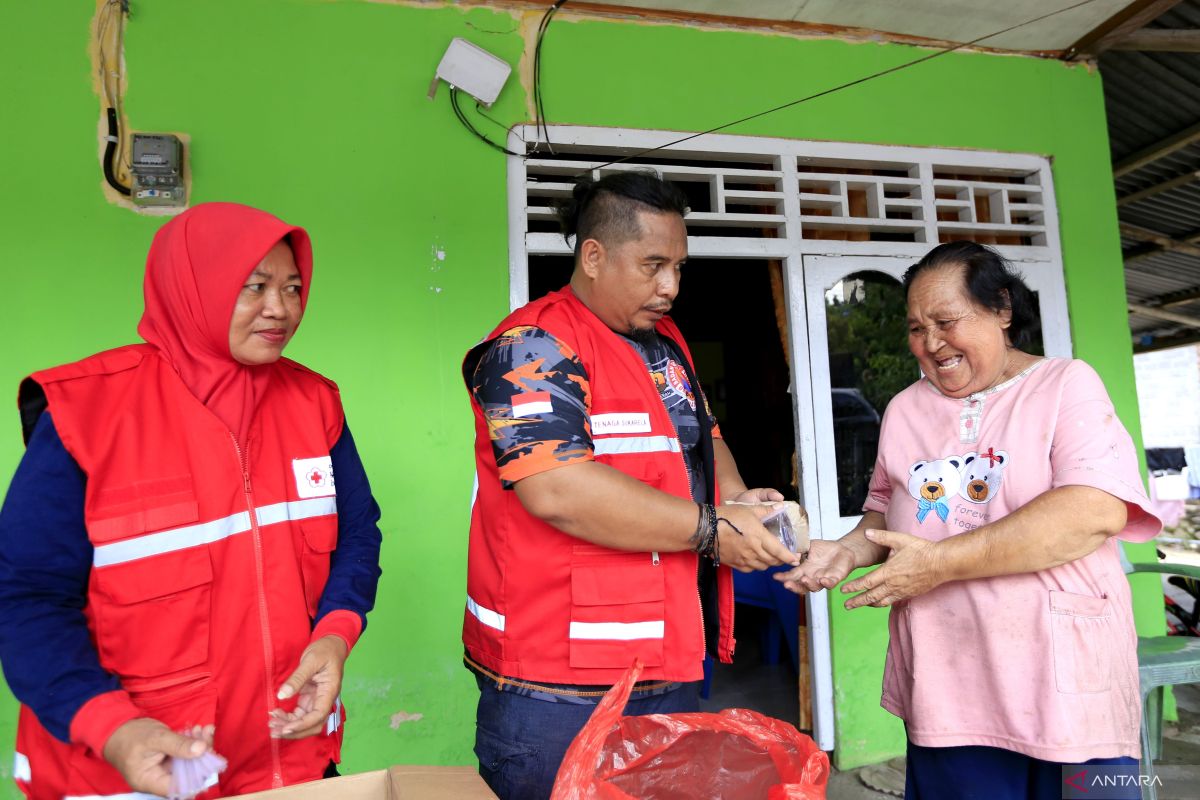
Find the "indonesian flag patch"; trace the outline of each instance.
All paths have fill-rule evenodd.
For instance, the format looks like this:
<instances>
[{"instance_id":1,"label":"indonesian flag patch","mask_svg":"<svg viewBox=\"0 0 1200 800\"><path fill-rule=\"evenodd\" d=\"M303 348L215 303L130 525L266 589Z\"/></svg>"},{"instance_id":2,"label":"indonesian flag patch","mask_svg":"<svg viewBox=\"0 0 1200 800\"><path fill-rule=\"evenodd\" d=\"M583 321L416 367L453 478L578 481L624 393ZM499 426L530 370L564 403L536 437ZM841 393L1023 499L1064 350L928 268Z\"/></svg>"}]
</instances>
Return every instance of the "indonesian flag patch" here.
<instances>
[{"instance_id":1,"label":"indonesian flag patch","mask_svg":"<svg viewBox=\"0 0 1200 800\"><path fill-rule=\"evenodd\" d=\"M304 499L336 495L334 479L330 456L322 456L313 458L293 459L292 464L299 498Z\"/></svg>"},{"instance_id":2,"label":"indonesian flag patch","mask_svg":"<svg viewBox=\"0 0 1200 800\"><path fill-rule=\"evenodd\" d=\"M512 396L512 418L521 418L552 411L551 396L546 390L539 392L528 392Z\"/></svg>"}]
</instances>

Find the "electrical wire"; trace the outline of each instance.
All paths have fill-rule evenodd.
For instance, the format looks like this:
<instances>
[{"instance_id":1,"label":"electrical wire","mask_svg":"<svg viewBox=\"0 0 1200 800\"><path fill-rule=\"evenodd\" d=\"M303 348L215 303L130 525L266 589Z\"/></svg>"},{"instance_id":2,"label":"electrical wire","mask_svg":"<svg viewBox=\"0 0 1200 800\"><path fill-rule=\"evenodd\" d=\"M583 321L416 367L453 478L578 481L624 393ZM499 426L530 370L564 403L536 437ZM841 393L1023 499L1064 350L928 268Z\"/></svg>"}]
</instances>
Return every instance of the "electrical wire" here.
<instances>
[{"instance_id":1,"label":"electrical wire","mask_svg":"<svg viewBox=\"0 0 1200 800\"><path fill-rule=\"evenodd\" d=\"M106 107L114 109L120 114L121 72L121 59L123 32L121 9L121 0L107 0L101 9L97 23L97 43L99 58L98 69ZM114 39L116 61L114 65L110 63L112 59L108 47L110 38ZM116 33L114 38L112 33L115 27Z\"/></svg>"},{"instance_id":2,"label":"electrical wire","mask_svg":"<svg viewBox=\"0 0 1200 800\"><path fill-rule=\"evenodd\" d=\"M551 154L555 152L549 138L544 109L544 97L541 87L541 49L545 34L554 15L568 0L556 0L545 12L539 25L534 51L533 68L533 88L535 112L535 125L541 140L545 142Z\"/></svg>"},{"instance_id":3,"label":"electrical wire","mask_svg":"<svg viewBox=\"0 0 1200 800\"><path fill-rule=\"evenodd\" d=\"M129 172L125 156L124 138L120 136L119 123L121 116L121 95L123 80L122 55L123 51L124 19L128 12L127 0L108 0L100 10L97 22L97 47L101 85L104 98L107 129L107 142L103 159L103 167L106 180L113 189L124 195L130 195L130 188L120 181L122 171L127 178ZM110 39L116 39L112 43L114 52L109 52Z\"/></svg>"},{"instance_id":4,"label":"electrical wire","mask_svg":"<svg viewBox=\"0 0 1200 800\"><path fill-rule=\"evenodd\" d=\"M830 88L700 132L602 164L575 175L575 180L584 177L596 170L619 164L710 134L816 99L823 97L914 66L1032 24L1090 4L1097 0L1081 0L1070 5L963 43L954 44L927 55L912 60ZM535 68L534 89L537 94L537 58L535 50Z\"/></svg>"},{"instance_id":5,"label":"electrical wire","mask_svg":"<svg viewBox=\"0 0 1200 800\"><path fill-rule=\"evenodd\" d=\"M111 89L109 84L110 74L105 44L108 37L111 23L109 10L114 0L109 0L101 10L97 22L98 73L105 102L107 107L113 107L113 98Z\"/></svg>"},{"instance_id":6,"label":"electrical wire","mask_svg":"<svg viewBox=\"0 0 1200 800\"><path fill-rule=\"evenodd\" d=\"M459 103L458 87L450 86L450 101L453 110L460 123L479 139L491 147L508 155L520 157L524 154L512 151L490 139L476 128L463 111Z\"/></svg>"},{"instance_id":7,"label":"electrical wire","mask_svg":"<svg viewBox=\"0 0 1200 800\"><path fill-rule=\"evenodd\" d=\"M497 127L505 131L506 139L511 135L521 122L518 122L508 126L486 113L481 103L477 100L475 104L476 112L484 119L488 121ZM528 143L518 130L517 135L523 143Z\"/></svg>"},{"instance_id":8,"label":"electrical wire","mask_svg":"<svg viewBox=\"0 0 1200 800\"><path fill-rule=\"evenodd\" d=\"M119 7L116 55L117 63L115 105L118 120L124 120L123 113L122 94L124 82L124 46L125 24L130 13L129 0L117 0ZM119 137L116 154L117 164L120 169L117 174L120 178L122 169L128 182L132 184L130 159L126 147L128 136Z\"/></svg>"},{"instance_id":9,"label":"electrical wire","mask_svg":"<svg viewBox=\"0 0 1200 800\"><path fill-rule=\"evenodd\" d=\"M109 185L120 194L127 196L131 195L131 188L120 183L114 173L114 155L119 137L116 114L116 110L110 107L106 111L108 136L103 159L103 166L104 176Z\"/></svg>"}]
</instances>

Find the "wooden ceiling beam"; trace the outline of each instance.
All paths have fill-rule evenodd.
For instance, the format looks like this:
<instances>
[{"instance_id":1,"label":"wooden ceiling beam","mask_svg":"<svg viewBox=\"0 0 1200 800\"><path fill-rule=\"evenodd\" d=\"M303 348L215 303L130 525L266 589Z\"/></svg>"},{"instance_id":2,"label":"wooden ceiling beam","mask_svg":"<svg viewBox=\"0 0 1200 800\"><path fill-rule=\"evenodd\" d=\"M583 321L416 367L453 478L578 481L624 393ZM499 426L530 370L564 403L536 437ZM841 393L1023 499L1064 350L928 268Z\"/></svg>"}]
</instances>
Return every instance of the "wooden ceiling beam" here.
<instances>
[{"instance_id":1,"label":"wooden ceiling beam","mask_svg":"<svg viewBox=\"0 0 1200 800\"><path fill-rule=\"evenodd\" d=\"M1166 248L1152 244L1144 244L1123 252L1123 262L1127 268L1140 261L1171 251ZM1190 252L1186 250L1173 250L1176 252L1183 252L1192 255L1200 256L1200 248L1195 252Z\"/></svg>"},{"instance_id":2,"label":"wooden ceiling beam","mask_svg":"<svg viewBox=\"0 0 1200 800\"><path fill-rule=\"evenodd\" d=\"M1178 252L1194 256L1200 257L1200 231L1193 231L1179 238L1174 238L1159 232L1126 223L1120 223L1120 232L1123 236L1147 243L1144 247L1135 248L1125 253L1123 257L1126 264L1166 251Z\"/></svg>"},{"instance_id":3,"label":"wooden ceiling beam","mask_svg":"<svg viewBox=\"0 0 1200 800\"><path fill-rule=\"evenodd\" d=\"M1159 141L1121 160L1114 165L1114 178L1120 178L1141 168L1200 141L1200 121L1188 128Z\"/></svg>"},{"instance_id":4,"label":"wooden ceiling beam","mask_svg":"<svg viewBox=\"0 0 1200 800\"><path fill-rule=\"evenodd\" d=\"M1128 312L1151 317L1194 328L1200 328L1200 317L1195 317L1137 303L1127 303Z\"/></svg>"},{"instance_id":5,"label":"wooden ceiling beam","mask_svg":"<svg viewBox=\"0 0 1200 800\"><path fill-rule=\"evenodd\" d=\"M1110 46L1110 50L1123 51L1200 53L1200 29L1156 29L1144 28L1134 32L1124 39Z\"/></svg>"},{"instance_id":6,"label":"wooden ceiling beam","mask_svg":"<svg viewBox=\"0 0 1200 800\"><path fill-rule=\"evenodd\" d=\"M559 14L646 22L749 30L877 43L881 41L938 49L961 46L962 42L896 32L833 24L761 17L746 17L669 9L640 7L633 2L629 5L583 0L572 0L560 8ZM455 5L462 6L545 11L555 0L454 0ZM1044 49L1022 50L992 46L986 40L968 48L973 51L1011 54L1015 52L1030 56L1060 59L1065 58L1068 51L1064 49ZM739 5L750 6L749 2L727 4L735 8Z\"/></svg>"},{"instance_id":7,"label":"wooden ceiling beam","mask_svg":"<svg viewBox=\"0 0 1200 800\"><path fill-rule=\"evenodd\" d=\"M1189 245L1200 243L1200 229L1189 232L1174 240L1170 235L1161 232L1124 222L1119 222L1119 228L1121 235L1140 241L1152 242L1160 245L1167 249L1173 249L1172 245L1177 244Z\"/></svg>"},{"instance_id":8,"label":"wooden ceiling beam","mask_svg":"<svg viewBox=\"0 0 1200 800\"><path fill-rule=\"evenodd\" d=\"M1130 205L1154 196L1192 183L1200 179L1200 170L1185 173L1174 178L1154 184L1143 189L1118 197L1116 206L1121 207Z\"/></svg>"},{"instance_id":9,"label":"wooden ceiling beam","mask_svg":"<svg viewBox=\"0 0 1200 800\"><path fill-rule=\"evenodd\" d=\"M1064 59L1073 61L1093 58L1134 33L1178 4L1182 0L1136 0L1085 35L1073 45L1065 51Z\"/></svg>"},{"instance_id":10,"label":"wooden ceiling beam","mask_svg":"<svg viewBox=\"0 0 1200 800\"><path fill-rule=\"evenodd\" d=\"M1173 306L1185 305L1200 300L1200 288L1193 288L1163 294L1141 300L1139 304L1166 310Z\"/></svg>"},{"instance_id":11,"label":"wooden ceiling beam","mask_svg":"<svg viewBox=\"0 0 1200 800\"><path fill-rule=\"evenodd\" d=\"M952 46L957 43L935 38L869 29L851 26L762 17L747 17L635 6L582 0L573 0L560 8L558 14L660 23L751 30L807 36L877 42L881 40L891 42L938 49ZM555 0L455 0L457 5L544 11L552 5ZM1002 48L992 48L983 43L970 49L991 52L1013 52ZM1043 51L1028 51L1033 55L1060 55Z\"/></svg>"}]
</instances>

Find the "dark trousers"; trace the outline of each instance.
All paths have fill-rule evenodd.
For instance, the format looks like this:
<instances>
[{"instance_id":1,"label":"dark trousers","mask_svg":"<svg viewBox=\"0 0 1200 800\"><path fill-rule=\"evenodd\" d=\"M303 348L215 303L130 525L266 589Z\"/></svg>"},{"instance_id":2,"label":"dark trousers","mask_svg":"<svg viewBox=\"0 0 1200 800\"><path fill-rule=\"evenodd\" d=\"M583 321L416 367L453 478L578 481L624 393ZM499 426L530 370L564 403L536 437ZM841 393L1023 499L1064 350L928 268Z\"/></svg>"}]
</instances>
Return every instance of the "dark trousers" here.
<instances>
[{"instance_id":1,"label":"dark trousers","mask_svg":"<svg viewBox=\"0 0 1200 800\"><path fill-rule=\"evenodd\" d=\"M935 748L918 746L908 741L905 800L1059 800L1070 796L1138 799L1142 796L1137 786L1138 760L1127 757L1091 760L1071 765L1041 760L1003 749L983 746L966 746ZM1118 791L1108 787L1101 792L1087 782L1098 771L1089 767L1106 767L1105 774L1120 772L1129 776L1131 785ZM1074 781L1072 785L1090 788L1092 792L1072 793L1066 779Z\"/></svg>"},{"instance_id":2,"label":"dark trousers","mask_svg":"<svg viewBox=\"0 0 1200 800\"><path fill-rule=\"evenodd\" d=\"M555 702L522 695L512 691L499 691L492 682L477 676L481 694L478 706L475 750L481 776L501 800L546 800L550 796L558 769L568 747L597 706L592 702ZM687 683L669 692L649 694L633 692L624 713L628 716L662 713L698 712L698 683Z\"/></svg>"}]
</instances>

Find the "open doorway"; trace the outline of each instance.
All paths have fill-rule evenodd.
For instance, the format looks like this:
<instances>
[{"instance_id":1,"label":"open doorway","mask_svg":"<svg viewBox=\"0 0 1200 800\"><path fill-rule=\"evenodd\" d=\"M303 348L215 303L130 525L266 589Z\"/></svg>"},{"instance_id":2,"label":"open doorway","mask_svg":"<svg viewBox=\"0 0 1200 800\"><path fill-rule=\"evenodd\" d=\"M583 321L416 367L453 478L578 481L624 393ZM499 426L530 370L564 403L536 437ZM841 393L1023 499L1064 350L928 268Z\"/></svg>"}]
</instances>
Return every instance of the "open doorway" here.
<instances>
[{"instance_id":1,"label":"open doorway","mask_svg":"<svg viewBox=\"0 0 1200 800\"><path fill-rule=\"evenodd\" d=\"M767 260L693 258L685 266L681 290L671 314L688 342L702 387L748 487L776 487L788 500L797 500L794 414L786 349L787 334L781 263ZM801 718L799 673L808 667L804 653L803 604L765 574L735 574L737 656L734 665L715 664L708 685L709 697L702 702L705 710L738 707L750 708L805 728L812 722ZM529 261L529 299L535 299L568 283L571 274L571 256L530 256Z\"/></svg>"},{"instance_id":2,"label":"open doorway","mask_svg":"<svg viewBox=\"0 0 1200 800\"><path fill-rule=\"evenodd\" d=\"M788 355L784 344L788 338L781 262L756 259L729 260L704 258L689 260L672 316L689 342L696 364L698 376L747 487L775 487L789 500L798 500L793 400ZM802 632L804 604L765 573L735 573L735 632L737 651L734 664L713 663L708 696L701 704L706 711L737 707L752 709L803 728L811 728L810 714L801 712L801 676L809 673Z\"/></svg>"}]
</instances>

